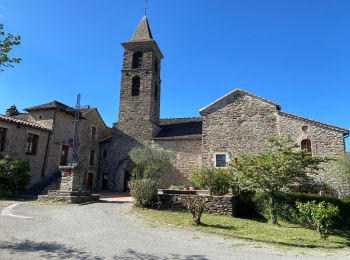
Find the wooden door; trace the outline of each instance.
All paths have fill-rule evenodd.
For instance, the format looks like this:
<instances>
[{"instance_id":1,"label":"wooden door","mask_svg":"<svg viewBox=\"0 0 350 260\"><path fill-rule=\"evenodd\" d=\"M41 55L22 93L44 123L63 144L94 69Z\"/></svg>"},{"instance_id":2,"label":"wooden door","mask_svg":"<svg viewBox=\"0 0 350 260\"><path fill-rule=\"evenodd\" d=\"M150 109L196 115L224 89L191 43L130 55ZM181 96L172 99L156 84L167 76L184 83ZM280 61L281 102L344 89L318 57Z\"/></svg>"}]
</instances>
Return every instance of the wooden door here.
<instances>
[{"instance_id":1,"label":"wooden door","mask_svg":"<svg viewBox=\"0 0 350 260\"><path fill-rule=\"evenodd\" d=\"M89 174L88 172L87 187L89 190L92 190L93 186L94 176L94 174L90 172Z\"/></svg>"}]
</instances>

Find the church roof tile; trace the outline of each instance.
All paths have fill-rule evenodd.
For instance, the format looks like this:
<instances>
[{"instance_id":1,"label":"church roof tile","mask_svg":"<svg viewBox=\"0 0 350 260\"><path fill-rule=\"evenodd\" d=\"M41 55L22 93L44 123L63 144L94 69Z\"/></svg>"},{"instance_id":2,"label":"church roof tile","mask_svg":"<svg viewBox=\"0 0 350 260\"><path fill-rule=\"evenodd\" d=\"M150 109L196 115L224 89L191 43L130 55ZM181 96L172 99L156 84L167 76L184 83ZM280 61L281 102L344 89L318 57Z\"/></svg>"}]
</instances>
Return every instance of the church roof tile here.
<instances>
[{"instance_id":1,"label":"church roof tile","mask_svg":"<svg viewBox=\"0 0 350 260\"><path fill-rule=\"evenodd\" d=\"M202 122L201 118L171 118L167 119L161 119L159 125L161 129L155 137L155 139L201 139L202 135Z\"/></svg>"},{"instance_id":2,"label":"church roof tile","mask_svg":"<svg viewBox=\"0 0 350 260\"><path fill-rule=\"evenodd\" d=\"M131 41L137 41L152 40L153 38L148 21L146 16L143 16L140 22L137 27L136 31L134 33L131 39Z\"/></svg>"}]
</instances>

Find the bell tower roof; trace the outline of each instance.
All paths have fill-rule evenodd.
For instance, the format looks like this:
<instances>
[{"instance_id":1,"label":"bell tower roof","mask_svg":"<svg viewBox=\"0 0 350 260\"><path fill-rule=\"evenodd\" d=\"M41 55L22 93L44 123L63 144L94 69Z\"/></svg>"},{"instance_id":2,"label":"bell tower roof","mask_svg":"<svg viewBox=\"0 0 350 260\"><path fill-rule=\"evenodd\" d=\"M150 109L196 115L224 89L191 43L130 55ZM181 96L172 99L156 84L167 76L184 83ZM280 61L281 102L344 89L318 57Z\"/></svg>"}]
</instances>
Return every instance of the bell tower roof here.
<instances>
[{"instance_id":1,"label":"bell tower roof","mask_svg":"<svg viewBox=\"0 0 350 260\"><path fill-rule=\"evenodd\" d=\"M142 41L153 40L152 34L150 28L146 15L144 15L138 25L136 30L132 36L131 40L129 41Z\"/></svg>"},{"instance_id":2,"label":"bell tower roof","mask_svg":"<svg viewBox=\"0 0 350 260\"><path fill-rule=\"evenodd\" d=\"M123 48L134 48L134 47L147 45L152 46L152 47L156 52L159 58L162 60L163 56L156 42L153 38L148 21L147 17L148 16L144 15L138 25L135 32L134 33L129 41L122 43Z\"/></svg>"}]
</instances>

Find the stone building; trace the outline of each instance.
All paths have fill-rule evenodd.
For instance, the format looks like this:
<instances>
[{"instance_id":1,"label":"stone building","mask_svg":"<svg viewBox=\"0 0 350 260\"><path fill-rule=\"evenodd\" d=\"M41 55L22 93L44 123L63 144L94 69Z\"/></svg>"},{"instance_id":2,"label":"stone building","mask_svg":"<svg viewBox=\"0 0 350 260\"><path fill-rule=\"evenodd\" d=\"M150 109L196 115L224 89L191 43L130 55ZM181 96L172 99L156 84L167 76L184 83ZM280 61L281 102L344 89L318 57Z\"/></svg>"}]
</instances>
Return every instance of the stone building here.
<instances>
[{"instance_id":1,"label":"stone building","mask_svg":"<svg viewBox=\"0 0 350 260\"><path fill-rule=\"evenodd\" d=\"M128 159L128 153L133 147L142 146L156 147L173 151L173 171L163 178L165 186L184 183L193 168L202 166L209 167L224 167L228 161L243 152L256 153L263 149L267 136L291 135L295 142L316 155L332 155L345 151L344 139L349 135L348 130L287 113L281 111L281 107L277 104L238 88L200 110L200 118L184 118L160 119L161 80L160 76L161 62L163 56L156 42L153 38L146 16L144 16L129 41L122 43L124 48L123 67L121 73L120 102L118 122L113 125L112 135L101 142L101 158L100 173L103 188L118 191L127 190L127 181L130 175ZM333 190L336 195L338 185L341 180L334 180Z\"/></svg>"},{"instance_id":2,"label":"stone building","mask_svg":"<svg viewBox=\"0 0 350 260\"><path fill-rule=\"evenodd\" d=\"M130 41L121 44L124 48L123 65L121 73L120 102L118 121L111 129L106 126L96 108L85 109L81 111L79 138L80 144L78 152L84 175L79 178L83 189L127 191L127 182L130 177L130 164L128 154L132 148L145 146L171 150L173 167L170 173L162 175L164 187L185 183L192 170L196 167L225 167L229 161L241 153L257 153L264 148L266 137L290 135L302 148L310 150L314 155L329 156L343 152L345 148L344 140L349 134L348 130L284 112L279 105L241 89L236 89L200 110L200 116L193 118L180 118L160 119L161 80L161 62L163 55L152 35L147 18L144 15ZM41 192L45 188L54 188L59 165L66 164L73 132L74 114L71 108L57 101L49 103L25 109L27 113L21 114L13 107L8 110L5 116L0 116L0 153L27 160L31 163L32 182L28 192ZM341 189L349 196L349 187L344 187L345 182L334 176L326 176L330 171L321 173L319 182L326 179L331 186L334 195L339 195Z\"/></svg>"},{"instance_id":3,"label":"stone building","mask_svg":"<svg viewBox=\"0 0 350 260\"><path fill-rule=\"evenodd\" d=\"M59 166L67 164L71 148L71 144L74 131L74 125L75 119L74 110L66 105L55 101L25 109L26 113L19 113L14 106L7 110L5 116L0 116L0 154L11 156L12 158L25 160L29 161L31 170L31 182L26 193L43 193L48 189L57 189L59 184L59 179L60 175ZM78 152L84 175L79 177L82 187L87 190L96 190L99 186L98 177L100 146L99 142L111 134L109 129L105 124L95 107L81 110L79 125L79 143Z\"/></svg>"}]
</instances>

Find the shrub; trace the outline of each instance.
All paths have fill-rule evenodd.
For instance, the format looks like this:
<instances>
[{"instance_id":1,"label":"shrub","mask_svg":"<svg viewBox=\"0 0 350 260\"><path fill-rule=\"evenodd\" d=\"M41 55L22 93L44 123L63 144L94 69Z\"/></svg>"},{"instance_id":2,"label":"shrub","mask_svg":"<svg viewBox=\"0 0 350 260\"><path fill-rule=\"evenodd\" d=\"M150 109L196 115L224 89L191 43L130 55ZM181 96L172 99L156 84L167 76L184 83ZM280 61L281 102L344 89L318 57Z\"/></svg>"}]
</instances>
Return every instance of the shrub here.
<instances>
[{"instance_id":1,"label":"shrub","mask_svg":"<svg viewBox=\"0 0 350 260\"><path fill-rule=\"evenodd\" d=\"M140 207L152 207L156 205L157 201L157 191L158 181L153 179L147 178L134 178L129 181L128 186L129 184L130 194L134 200L135 206Z\"/></svg>"},{"instance_id":2,"label":"shrub","mask_svg":"<svg viewBox=\"0 0 350 260\"><path fill-rule=\"evenodd\" d=\"M292 223L305 225L305 218L302 217L296 206L296 201L303 202L314 201L318 203L323 201L331 203L339 208L340 211L339 216L334 218L334 228L342 228L346 227L350 228L350 199L342 199L331 197L322 197L317 195L313 195L301 193L293 193L289 192L285 193L278 193L275 197L277 205L277 218ZM269 198L268 193L258 192L259 193L245 191L239 194L237 202L237 215L241 217L261 217L270 218L266 211L266 204Z\"/></svg>"},{"instance_id":3,"label":"shrub","mask_svg":"<svg viewBox=\"0 0 350 260\"><path fill-rule=\"evenodd\" d=\"M229 170L225 168L198 168L194 169L189 179L190 183L194 186L209 190L210 195L216 195L221 196L226 194L229 192L230 184L231 174Z\"/></svg>"},{"instance_id":4,"label":"shrub","mask_svg":"<svg viewBox=\"0 0 350 260\"><path fill-rule=\"evenodd\" d=\"M186 197L186 206L192 216L192 224L195 226L197 226L201 224L201 222L200 220L205 207L205 203L203 199L199 196L193 196L189 195L191 196Z\"/></svg>"},{"instance_id":5,"label":"shrub","mask_svg":"<svg viewBox=\"0 0 350 260\"><path fill-rule=\"evenodd\" d=\"M130 190L130 195L134 198L135 206L142 207L154 207L157 201L157 197L159 182L156 178L156 173L164 173L168 172L171 168L171 159L170 161L171 152L158 149L149 148L136 148L132 149L129 153L130 158L133 163L133 171L132 178L128 183Z\"/></svg>"},{"instance_id":6,"label":"shrub","mask_svg":"<svg viewBox=\"0 0 350 260\"><path fill-rule=\"evenodd\" d=\"M31 178L29 174L30 169L28 161L16 160L10 158L9 156L5 158L0 158L0 193L5 193L9 192L14 193L18 193L24 191L26 187L29 183Z\"/></svg>"},{"instance_id":7,"label":"shrub","mask_svg":"<svg viewBox=\"0 0 350 260\"><path fill-rule=\"evenodd\" d=\"M330 203L323 202L317 204L314 202L305 202L307 203L296 202L296 207L300 212L307 220L310 225L316 228L320 235L322 239L328 238L330 229L334 222L335 217L339 216L339 208Z\"/></svg>"}]
</instances>

